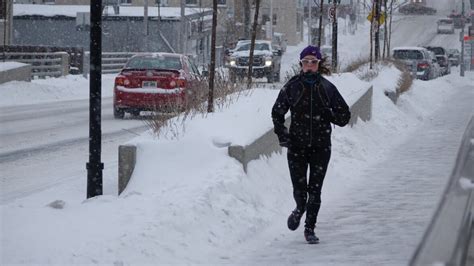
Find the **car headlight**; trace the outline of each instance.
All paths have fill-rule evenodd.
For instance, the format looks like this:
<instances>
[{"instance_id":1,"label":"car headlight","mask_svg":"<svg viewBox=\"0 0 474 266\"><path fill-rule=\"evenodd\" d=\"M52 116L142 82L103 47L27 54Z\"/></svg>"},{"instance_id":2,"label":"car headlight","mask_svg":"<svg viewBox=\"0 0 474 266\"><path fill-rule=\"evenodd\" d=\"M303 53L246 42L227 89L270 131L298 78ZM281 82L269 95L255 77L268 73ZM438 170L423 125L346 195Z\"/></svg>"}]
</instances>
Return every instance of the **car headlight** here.
<instances>
[{"instance_id":1,"label":"car headlight","mask_svg":"<svg viewBox=\"0 0 474 266\"><path fill-rule=\"evenodd\" d=\"M267 67L272 65L272 63L271 59L266 59L265 62L265 66L267 66Z\"/></svg>"},{"instance_id":2,"label":"car headlight","mask_svg":"<svg viewBox=\"0 0 474 266\"><path fill-rule=\"evenodd\" d=\"M236 61L234 60L230 60L229 64L231 65L229 66L235 66L236 65Z\"/></svg>"}]
</instances>

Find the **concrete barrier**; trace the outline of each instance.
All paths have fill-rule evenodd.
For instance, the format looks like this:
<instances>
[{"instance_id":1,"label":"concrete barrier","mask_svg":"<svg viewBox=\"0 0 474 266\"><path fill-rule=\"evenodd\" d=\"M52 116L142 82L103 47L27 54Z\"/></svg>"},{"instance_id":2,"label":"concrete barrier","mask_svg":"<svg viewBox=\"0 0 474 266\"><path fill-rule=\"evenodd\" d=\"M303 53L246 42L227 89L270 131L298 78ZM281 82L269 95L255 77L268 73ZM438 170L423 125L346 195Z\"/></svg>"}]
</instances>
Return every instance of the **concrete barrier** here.
<instances>
[{"instance_id":1,"label":"concrete barrier","mask_svg":"<svg viewBox=\"0 0 474 266\"><path fill-rule=\"evenodd\" d=\"M245 172L247 172L247 166L250 161L258 159L262 156L268 156L274 152L280 152L282 148L280 147L276 136L272 128L251 144L245 146L239 145L232 145L228 147L228 152L229 156L234 158L241 163ZM351 117L349 124L351 127L356 124L358 120L367 121L371 119L372 113L372 102L373 88L371 85L367 90L350 108L351 113ZM285 122L287 126L290 124L290 118L287 118Z\"/></svg>"},{"instance_id":2,"label":"concrete barrier","mask_svg":"<svg viewBox=\"0 0 474 266\"><path fill-rule=\"evenodd\" d=\"M356 124L359 119L365 122L370 120L372 116L372 102L373 88L372 86L367 89L367 90L354 104L350 106L351 116L351 120L350 118L349 124L351 127Z\"/></svg>"},{"instance_id":3,"label":"concrete barrier","mask_svg":"<svg viewBox=\"0 0 474 266\"><path fill-rule=\"evenodd\" d=\"M3 63L0 63L0 84L15 80L20 81L31 81L31 77L32 67L31 65L17 62L7 62Z\"/></svg>"},{"instance_id":4,"label":"concrete barrier","mask_svg":"<svg viewBox=\"0 0 474 266\"><path fill-rule=\"evenodd\" d=\"M473 232L474 184L474 116L470 122L464 134L463 138L452 174L436 211L425 233L410 262L409 266L428 265L474 265L474 247L469 252L469 245L474 245L474 239L470 239Z\"/></svg>"},{"instance_id":5,"label":"concrete barrier","mask_svg":"<svg viewBox=\"0 0 474 266\"><path fill-rule=\"evenodd\" d=\"M69 74L69 54L65 52L4 52L4 60L11 62L19 62L31 65L31 74L32 78L60 77Z\"/></svg>"},{"instance_id":6,"label":"concrete barrier","mask_svg":"<svg viewBox=\"0 0 474 266\"><path fill-rule=\"evenodd\" d=\"M250 161L258 159L262 156L269 156L275 152L280 152L282 148L279 145L278 139L274 133L272 128L250 144L245 146L239 145L232 145L228 147L228 155L239 161L242 165L245 172L247 172L247 166ZM132 175L136 159L136 147L129 145L119 145L119 189L119 194L125 189ZM356 101L350 106L351 114L351 119L348 125L352 126L356 124L358 120L367 121L371 119L372 111L372 100L373 88L369 87L365 93ZM290 122L290 117L285 122L288 126Z\"/></svg>"},{"instance_id":7,"label":"concrete barrier","mask_svg":"<svg viewBox=\"0 0 474 266\"><path fill-rule=\"evenodd\" d=\"M136 152L137 148L133 145L119 145L118 164L118 176L119 174L118 181L118 194L120 195L125 189L129 182L133 172L136 162Z\"/></svg>"}]
</instances>

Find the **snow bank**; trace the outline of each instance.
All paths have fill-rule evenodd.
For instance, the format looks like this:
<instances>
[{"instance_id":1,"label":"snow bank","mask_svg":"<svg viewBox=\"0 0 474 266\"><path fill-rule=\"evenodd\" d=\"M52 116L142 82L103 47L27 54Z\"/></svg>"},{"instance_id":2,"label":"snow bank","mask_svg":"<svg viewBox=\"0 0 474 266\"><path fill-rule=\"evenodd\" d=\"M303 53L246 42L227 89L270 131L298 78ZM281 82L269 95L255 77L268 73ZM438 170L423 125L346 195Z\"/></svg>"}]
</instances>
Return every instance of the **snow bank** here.
<instances>
[{"instance_id":1,"label":"snow bank","mask_svg":"<svg viewBox=\"0 0 474 266\"><path fill-rule=\"evenodd\" d=\"M291 189L285 155L281 154L251 162L246 175L237 161L227 156L227 149L215 146L212 140L223 139L233 142L249 140L261 130L267 130L270 123L270 107L279 90L254 90L250 97L241 97L229 108L204 117L190 120L183 134L176 138L155 139L149 132L133 140L138 146L137 165L129 186L120 197L107 195L84 201L80 198L70 197L64 192L44 191L50 195L64 195L55 199L64 201L62 210L49 207L51 197L33 196L1 206L3 232L1 238L3 252L2 263L6 265L14 263L35 264L122 264L191 263L235 263L238 259L236 247L253 240L256 234L275 223L285 231L283 219L293 207ZM333 132L333 153L324 190L324 200L328 204L348 192L357 181L358 174L368 165L381 159L388 150L395 145L427 114L433 111L452 91L452 83L465 84L467 79L458 79L451 76L428 82L416 82L413 89L401 97L401 106L396 106L379 90L374 90L374 119L367 123L359 123L353 128L335 128ZM351 74L332 78L339 87L355 88L348 85L355 82ZM346 92L348 98L358 93L350 89Z\"/></svg>"},{"instance_id":2,"label":"snow bank","mask_svg":"<svg viewBox=\"0 0 474 266\"><path fill-rule=\"evenodd\" d=\"M13 81L2 84L0 84L0 107L31 104L63 101L85 99L89 99L89 80L80 75L68 75L63 77L32 80L31 82L19 81ZM112 97L113 93L113 85L116 74L107 74L102 76L102 98Z\"/></svg>"}]
</instances>

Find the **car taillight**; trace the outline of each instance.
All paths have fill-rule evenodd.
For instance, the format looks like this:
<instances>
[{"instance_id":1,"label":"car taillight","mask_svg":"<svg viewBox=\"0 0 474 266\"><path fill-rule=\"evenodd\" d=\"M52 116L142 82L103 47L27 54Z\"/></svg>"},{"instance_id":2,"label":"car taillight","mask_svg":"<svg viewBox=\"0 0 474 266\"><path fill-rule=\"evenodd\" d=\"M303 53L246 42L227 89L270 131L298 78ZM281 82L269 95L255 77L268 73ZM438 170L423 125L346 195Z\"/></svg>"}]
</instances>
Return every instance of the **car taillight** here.
<instances>
[{"instance_id":1,"label":"car taillight","mask_svg":"<svg viewBox=\"0 0 474 266\"><path fill-rule=\"evenodd\" d=\"M121 76L117 76L119 77L116 77L115 81L115 85L118 86L128 86L130 84L130 80L125 77Z\"/></svg>"},{"instance_id":2,"label":"car taillight","mask_svg":"<svg viewBox=\"0 0 474 266\"><path fill-rule=\"evenodd\" d=\"M426 63L419 63L417 66L418 68L425 69L429 67L430 66Z\"/></svg>"},{"instance_id":3,"label":"car taillight","mask_svg":"<svg viewBox=\"0 0 474 266\"><path fill-rule=\"evenodd\" d=\"M174 80L170 83L173 83L174 81L175 85L176 86L171 85L172 87L176 87L183 88L186 86L186 80L184 79L178 79Z\"/></svg>"}]
</instances>

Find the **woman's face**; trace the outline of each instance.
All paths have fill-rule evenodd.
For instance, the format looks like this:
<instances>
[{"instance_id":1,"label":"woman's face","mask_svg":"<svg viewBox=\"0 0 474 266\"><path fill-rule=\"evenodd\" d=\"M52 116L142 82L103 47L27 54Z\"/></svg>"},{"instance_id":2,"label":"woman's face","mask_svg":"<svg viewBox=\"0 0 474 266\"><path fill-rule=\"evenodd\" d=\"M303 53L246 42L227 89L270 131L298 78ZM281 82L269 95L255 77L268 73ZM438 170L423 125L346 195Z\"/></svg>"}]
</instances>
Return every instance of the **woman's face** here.
<instances>
[{"instance_id":1,"label":"woman's face","mask_svg":"<svg viewBox=\"0 0 474 266\"><path fill-rule=\"evenodd\" d=\"M312 55L308 55L301 59L300 61L302 65L302 71L306 73L306 72L310 71L313 72L317 72L319 65L320 60L316 58L317 57Z\"/></svg>"}]
</instances>

